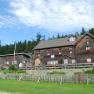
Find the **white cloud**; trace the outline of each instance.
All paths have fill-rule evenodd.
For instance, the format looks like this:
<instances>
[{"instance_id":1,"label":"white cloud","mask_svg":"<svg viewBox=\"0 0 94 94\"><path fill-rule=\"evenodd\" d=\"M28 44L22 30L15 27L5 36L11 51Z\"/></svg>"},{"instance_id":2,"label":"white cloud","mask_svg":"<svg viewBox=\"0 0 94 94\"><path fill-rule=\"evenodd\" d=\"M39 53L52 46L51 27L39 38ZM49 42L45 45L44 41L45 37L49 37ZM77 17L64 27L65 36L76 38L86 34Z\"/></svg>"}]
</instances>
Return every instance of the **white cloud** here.
<instances>
[{"instance_id":1,"label":"white cloud","mask_svg":"<svg viewBox=\"0 0 94 94\"><path fill-rule=\"evenodd\" d=\"M11 8L11 13L12 13L23 23L28 26L32 27L36 26L40 28L43 28L53 30L63 30L68 28L83 27L83 26L88 28L93 27L94 27L94 1L92 0L12 0L10 4Z\"/></svg>"},{"instance_id":2,"label":"white cloud","mask_svg":"<svg viewBox=\"0 0 94 94\"><path fill-rule=\"evenodd\" d=\"M6 28L11 27L17 24L17 19L14 17L8 16L4 16L0 15L0 28Z\"/></svg>"}]
</instances>

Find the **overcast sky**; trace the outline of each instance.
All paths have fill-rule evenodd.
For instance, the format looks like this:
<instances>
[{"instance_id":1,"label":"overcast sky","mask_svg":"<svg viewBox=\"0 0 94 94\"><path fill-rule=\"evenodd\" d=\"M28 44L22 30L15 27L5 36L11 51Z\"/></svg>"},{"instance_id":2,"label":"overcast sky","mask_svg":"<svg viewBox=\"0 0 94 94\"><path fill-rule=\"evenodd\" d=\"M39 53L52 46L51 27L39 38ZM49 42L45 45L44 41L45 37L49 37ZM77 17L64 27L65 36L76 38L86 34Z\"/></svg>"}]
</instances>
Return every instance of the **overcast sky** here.
<instances>
[{"instance_id":1,"label":"overcast sky","mask_svg":"<svg viewBox=\"0 0 94 94\"><path fill-rule=\"evenodd\" d=\"M80 32L82 27L83 27L87 30L90 28L94 27L94 0L0 0L0 39L2 43L3 44L7 44L15 42L13 41L27 40L31 40L35 38L36 34L37 33L39 32L46 36L46 38L58 34L56 33L65 34L79 32Z\"/></svg>"}]
</instances>

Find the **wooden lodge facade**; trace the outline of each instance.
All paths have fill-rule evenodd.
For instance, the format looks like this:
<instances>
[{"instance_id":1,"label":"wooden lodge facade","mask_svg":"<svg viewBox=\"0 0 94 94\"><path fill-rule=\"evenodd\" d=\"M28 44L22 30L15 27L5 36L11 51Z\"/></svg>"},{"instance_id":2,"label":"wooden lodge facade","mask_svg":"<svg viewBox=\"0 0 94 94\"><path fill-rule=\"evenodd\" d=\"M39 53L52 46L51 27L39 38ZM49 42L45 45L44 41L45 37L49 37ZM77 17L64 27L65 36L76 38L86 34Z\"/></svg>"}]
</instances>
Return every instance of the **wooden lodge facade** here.
<instances>
[{"instance_id":1,"label":"wooden lodge facade","mask_svg":"<svg viewBox=\"0 0 94 94\"><path fill-rule=\"evenodd\" d=\"M86 34L77 37L76 35L76 37L74 36L69 37L60 39L49 40L45 41L40 41L38 45L34 48L34 65L47 65L49 66L61 64L68 64L83 63L94 63L94 36L89 33L84 33Z\"/></svg>"}]
</instances>

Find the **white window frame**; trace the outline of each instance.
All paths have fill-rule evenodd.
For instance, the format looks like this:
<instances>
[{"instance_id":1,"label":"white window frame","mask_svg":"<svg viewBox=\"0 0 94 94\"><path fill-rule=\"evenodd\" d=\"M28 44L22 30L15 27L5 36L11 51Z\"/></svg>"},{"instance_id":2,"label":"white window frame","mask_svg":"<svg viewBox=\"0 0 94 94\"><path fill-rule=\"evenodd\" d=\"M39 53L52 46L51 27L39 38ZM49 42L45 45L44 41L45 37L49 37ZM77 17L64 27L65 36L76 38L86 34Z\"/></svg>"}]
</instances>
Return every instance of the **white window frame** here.
<instances>
[{"instance_id":1,"label":"white window frame","mask_svg":"<svg viewBox=\"0 0 94 94\"><path fill-rule=\"evenodd\" d=\"M20 62L19 64L19 68L22 68L23 67L23 63Z\"/></svg>"},{"instance_id":2,"label":"white window frame","mask_svg":"<svg viewBox=\"0 0 94 94\"><path fill-rule=\"evenodd\" d=\"M50 65L54 65L58 64L58 61L56 60L51 60L53 61L48 61L47 64Z\"/></svg>"},{"instance_id":3,"label":"white window frame","mask_svg":"<svg viewBox=\"0 0 94 94\"><path fill-rule=\"evenodd\" d=\"M86 51L90 50L92 48L90 47L86 47Z\"/></svg>"},{"instance_id":4,"label":"white window frame","mask_svg":"<svg viewBox=\"0 0 94 94\"><path fill-rule=\"evenodd\" d=\"M72 64L75 64L76 62L76 60L74 59L72 59Z\"/></svg>"},{"instance_id":5,"label":"white window frame","mask_svg":"<svg viewBox=\"0 0 94 94\"><path fill-rule=\"evenodd\" d=\"M92 59L91 58L87 58L87 63L91 63L92 61Z\"/></svg>"},{"instance_id":6,"label":"white window frame","mask_svg":"<svg viewBox=\"0 0 94 94\"><path fill-rule=\"evenodd\" d=\"M68 64L68 59L64 59L64 64Z\"/></svg>"},{"instance_id":7,"label":"white window frame","mask_svg":"<svg viewBox=\"0 0 94 94\"><path fill-rule=\"evenodd\" d=\"M17 64L17 63L16 59L15 61L12 61L12 64Z\"/></svg>"},{"instance_id":8,"label":"white window frame","mask_svg":"<svg viewBox=\"0 0 94 94\"><path fill-rule=\"evenodd\" d=\"M55 58L55 55L51 55L51 58Z\"/></svg>"},{"instance_id":9,"label":"white window frame","mask_svg":"<svg viewBox=\"0 0 94 94\"><path fill-rule=\"evenodd\" d=\"M72 37L69 38L69 41L72 42L76 40L76 38L72 36Z\"/></svg>"}]
</instances>

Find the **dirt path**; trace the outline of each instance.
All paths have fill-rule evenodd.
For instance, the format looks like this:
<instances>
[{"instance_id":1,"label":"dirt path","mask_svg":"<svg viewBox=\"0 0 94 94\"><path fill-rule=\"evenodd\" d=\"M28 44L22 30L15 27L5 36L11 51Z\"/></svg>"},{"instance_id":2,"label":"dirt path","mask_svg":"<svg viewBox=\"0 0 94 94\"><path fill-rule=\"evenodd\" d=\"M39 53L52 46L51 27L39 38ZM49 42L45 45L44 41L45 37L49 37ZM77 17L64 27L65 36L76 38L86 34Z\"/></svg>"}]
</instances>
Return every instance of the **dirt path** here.
<instances>
[{"instance_id":1,"label":"dirt path","mask_svg":"<svg viewBox=\"0 0 94 94\"><path fill-rule=\"evenodd\" d=\"M19 93L14 93L4 92L0 92L0 94L21 94Z\"/></svg>"},{"instance_id":2,"label":"dirt path","mask_svg":"<svg viewBox=\"0 0 94 94\"><path fill-rule=\"evenodd\" d=\"M0 92L0 94L10 94L5 92L4 92Z\"/></svg>"}]
</instances>

